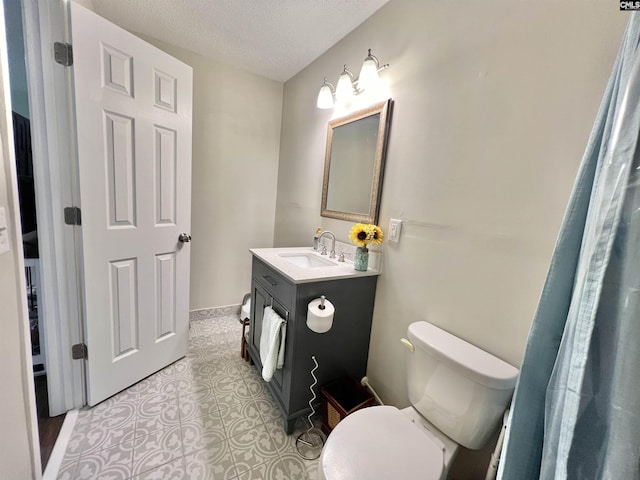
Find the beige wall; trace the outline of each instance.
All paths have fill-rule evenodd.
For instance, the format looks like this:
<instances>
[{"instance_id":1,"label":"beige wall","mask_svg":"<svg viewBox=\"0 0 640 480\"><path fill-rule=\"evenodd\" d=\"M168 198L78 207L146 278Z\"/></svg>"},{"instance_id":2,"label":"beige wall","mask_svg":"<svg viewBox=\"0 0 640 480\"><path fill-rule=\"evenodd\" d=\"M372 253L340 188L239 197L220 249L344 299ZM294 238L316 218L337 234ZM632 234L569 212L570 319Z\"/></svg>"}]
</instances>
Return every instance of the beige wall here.
<instances>
[{"instance_id":1,"label":"beige wall","mask_svg":"<svg viewBox=\"0 0 640 480\"><path fill-rule=\"evenodd\" d=\"M9 96L6 44L3 36L0 42L0 164L0 207L4 208L9 226L10 252L0 255L0 379L3 392L0 396L0 430L3 441L0 450L0 477L10 479L27 479L36 478L35 465L39 464L39 453L37 445L32 445L34 427L29 420L35 420L35 406L30 359L30 354L26 313L26 299L22 297L24 290L21 286L25 276L20 275L23 269L21 244L17 243L20 237L14 162L8 135L9 119L6 107ZM0 8L0 31L4 31L4 16Z\"/></svg>"},{"instance_id":2,"label":"beige wall","mask_svg":"<svg viewBox=\"0 0 640 480\"><path fill-rule=\"evenodd\" d=\"M275 208L283 89L282 83L244 72L185 50L142 37L165 51L193 67L193 145L191 290L190 309L197 309L241 303L243 294L250 291L251 256L248 249L255 247L269 247L273 246Z\"/></svg>"},{"instance_id":3,"label":"beige wall","mask_svg":"<svg viewBox=\"0 0 640 480\"><path fill-rule=\"evenodd\" d=\"M339 240L347 242L351 223L319 217L326 125L333 112L315 108L315 99L324 76L335 82L344 62L357 72L369 47L390 68L381 73L395 102L390 135L379 224L386 231L391 217L404 220L400 244L384 246L384 272L379 279L367 375L386 402L406 407L404 351L399 342L409 323L424 318L519 367L524 347L568 197L629 14L619 12L615 3L590 0L520 2L511 0L441 2L418 0L393 0L285 85L275 236L275 246L309 245L316 225L335 232Z\"/></svg>"}]
</instances>

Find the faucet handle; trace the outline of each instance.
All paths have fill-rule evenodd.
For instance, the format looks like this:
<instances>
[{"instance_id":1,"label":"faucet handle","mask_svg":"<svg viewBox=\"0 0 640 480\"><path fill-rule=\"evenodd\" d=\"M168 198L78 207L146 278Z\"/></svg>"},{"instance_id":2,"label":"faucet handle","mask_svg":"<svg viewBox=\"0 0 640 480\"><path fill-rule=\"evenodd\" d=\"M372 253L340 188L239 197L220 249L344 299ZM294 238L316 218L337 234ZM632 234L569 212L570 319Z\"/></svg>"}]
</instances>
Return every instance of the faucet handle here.
<instances>
[{"instance_id":1,"label":"faucet handle","mask_svg":"<svg viewBox=\"0 0 640 480\"><path fill-rule=\"evenodd\" d=\"M345 262L345 259L344 252L341 252L338 259L338 262Z\"/></svg>"},{"instance_id":2,"label":"faucet handle","mask_svg":"<svg viewBox=\"0 0 640 480\"><path fill-rule=\"evenodd\" d=\"M327 255L327 249L326 245L322 245L321 254L322 255Z\"/></svg>"}]
</instances>

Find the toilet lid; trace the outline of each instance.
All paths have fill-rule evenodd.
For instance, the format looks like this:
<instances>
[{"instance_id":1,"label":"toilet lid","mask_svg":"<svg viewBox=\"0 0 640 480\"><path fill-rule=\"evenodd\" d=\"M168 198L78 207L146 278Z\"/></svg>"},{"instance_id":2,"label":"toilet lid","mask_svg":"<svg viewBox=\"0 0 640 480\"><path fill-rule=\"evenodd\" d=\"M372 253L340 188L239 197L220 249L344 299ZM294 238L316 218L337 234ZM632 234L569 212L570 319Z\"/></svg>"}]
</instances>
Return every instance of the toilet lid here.
<instances>
[{"instance_id":1,"label":"toilet lid","mask_svg":"<svg viewBox=\"0 0 640 480\"><path fill-rule=\"evenodd\" d=\"M429 436L421 431L422 426L415 424L395 407L387 406L377 406L363 409L353 413L340 422L331 433L322 453L321 460L321 468L326 480L393 480L397 479L440 480L443 469L444 451L434 443Z\"/></svg>"}]
</instances>

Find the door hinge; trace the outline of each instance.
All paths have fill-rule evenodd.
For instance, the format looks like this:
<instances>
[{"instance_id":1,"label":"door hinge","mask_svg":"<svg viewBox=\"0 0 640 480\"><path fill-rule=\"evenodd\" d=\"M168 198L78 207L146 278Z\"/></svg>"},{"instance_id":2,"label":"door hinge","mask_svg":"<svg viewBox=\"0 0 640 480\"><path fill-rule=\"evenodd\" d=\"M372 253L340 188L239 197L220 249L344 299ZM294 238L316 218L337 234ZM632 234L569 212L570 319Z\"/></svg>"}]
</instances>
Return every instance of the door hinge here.
<instances>
[{"instance_id":1,"label":"door hinge","mask_svg":"<svg viewBox=\"0 0 640 480\"><path fill-rule=\"evenodd\" d=\"M82 343L80 343L72 346L72 359L76 360L81 359L88 359L88 350L86 344Z\"/></svg>"},{"instance_id":2,"label":"door hinge","mask_svg":"<svg viewBox=\"0 0 640 480\"><path fill-rule=\"evenodd\" d=\"M72 45L67 43L59 42L54 42L54 58L56 62L64 66L71 66L73 63L73 56Z\"/></svg>"},{"instance_id":3,"label":"door hinge","mask_svg":"<svg viewBox=\"0 0 640 480\"><path fill-rule=\"evenodd\" d=\"M64 207L64 216L65 224L70 225L76 225L81 226L81 212L80 208L76 207Z\"/></svg>"}]
</instances>

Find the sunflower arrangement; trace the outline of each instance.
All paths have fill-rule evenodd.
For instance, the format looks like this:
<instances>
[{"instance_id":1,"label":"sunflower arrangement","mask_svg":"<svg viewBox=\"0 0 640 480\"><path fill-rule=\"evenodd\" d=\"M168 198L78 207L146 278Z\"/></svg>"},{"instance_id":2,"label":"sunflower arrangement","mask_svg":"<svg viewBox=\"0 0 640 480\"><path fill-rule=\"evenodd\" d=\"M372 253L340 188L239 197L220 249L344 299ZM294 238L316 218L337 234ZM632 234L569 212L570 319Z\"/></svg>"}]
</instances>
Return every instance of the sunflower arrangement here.
<instances>
[{"instance_id":1,"label":"sunflower arrangement","mask_svg":"<svg viewBox=\"0 0 640 480\"><path fill-rule=\"evenodd\" d=\"M371 224L364 224L358 223L353 226L348 237L359 247L366 248L369 243L379 244L383 241L384 235L382 230L378 226Z\"/></svg>"}]
</instances>

